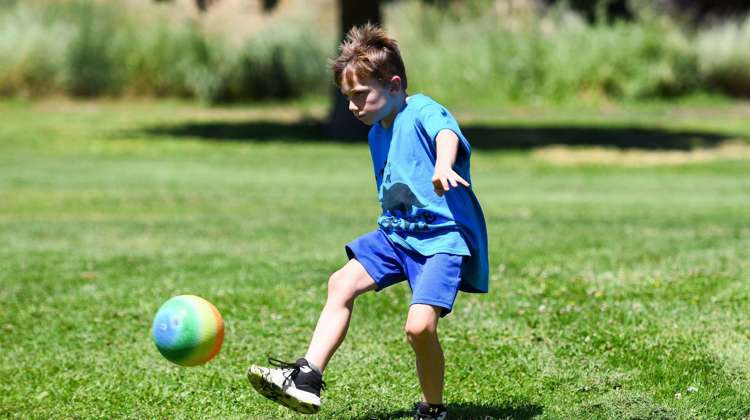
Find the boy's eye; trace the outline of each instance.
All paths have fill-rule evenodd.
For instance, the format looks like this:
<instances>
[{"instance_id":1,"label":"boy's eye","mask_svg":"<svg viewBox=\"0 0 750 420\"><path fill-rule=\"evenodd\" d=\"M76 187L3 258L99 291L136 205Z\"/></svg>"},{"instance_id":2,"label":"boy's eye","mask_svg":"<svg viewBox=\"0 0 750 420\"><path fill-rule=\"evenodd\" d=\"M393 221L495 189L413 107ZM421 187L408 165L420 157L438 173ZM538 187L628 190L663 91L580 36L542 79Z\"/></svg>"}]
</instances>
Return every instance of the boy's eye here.
<instances>
[{"instance_id":1,"label":"boy's eye","mask_svg":"<svg viewBox=\"0 0 750 420\"><path fill-rule=\"evenodd\" d=\"M350 101L357 99L355 100L360 100L366 97L369 91L358 91L356 92L352 92L345 94L345 97Z\"/></svg>"}]
</instances>

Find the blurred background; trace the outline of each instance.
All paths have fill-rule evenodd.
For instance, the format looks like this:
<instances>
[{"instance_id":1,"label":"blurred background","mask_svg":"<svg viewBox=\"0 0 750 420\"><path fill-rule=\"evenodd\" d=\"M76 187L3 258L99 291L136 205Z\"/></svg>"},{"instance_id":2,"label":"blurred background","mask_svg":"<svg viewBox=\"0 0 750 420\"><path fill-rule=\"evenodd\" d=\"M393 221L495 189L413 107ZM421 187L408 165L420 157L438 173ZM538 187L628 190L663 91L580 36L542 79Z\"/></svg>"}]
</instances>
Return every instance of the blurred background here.
<instances>
[{"instance_id":1,"label":"blurred background","mask_svg":"<svg viewBox=\"0 0 750 420\"><path fill-rule=\"evenodd\" d=\"M58 95L89 98L106 97L193 98L212 104L312 98L322 101L331 100L332 84L325 60L334 56L344 28L367 21L380 22L399 41L406 62L412 92L422 91L452 106L485 107L513 104L607 103L621 101L671 100L699 95L733 98L750 97L750 19L745 18L750 2L739 0L581 0L565 1L545 0L403 1L191 0L25 1L3 0L0 4L0 96L36 98Z\"/></svg>"}]
</instances>

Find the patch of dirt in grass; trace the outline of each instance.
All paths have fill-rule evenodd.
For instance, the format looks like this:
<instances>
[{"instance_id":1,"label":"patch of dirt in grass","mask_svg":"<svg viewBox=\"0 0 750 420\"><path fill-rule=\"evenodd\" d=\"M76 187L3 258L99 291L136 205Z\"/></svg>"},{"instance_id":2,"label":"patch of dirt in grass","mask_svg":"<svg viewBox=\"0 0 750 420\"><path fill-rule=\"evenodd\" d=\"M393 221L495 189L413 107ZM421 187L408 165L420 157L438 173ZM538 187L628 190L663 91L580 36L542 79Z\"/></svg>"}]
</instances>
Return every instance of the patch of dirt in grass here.
<instances>
[{"instance_id":1,"label":"patch of dirt in grass","mask_svg":"<svg viewBox=\"0 0 750 420\"><path fill-rule=\"evenodd\" d=\"M555 145L536 149L532 152L532 156L550 163L563 166L587 164L592 165L646 166L665 165L678 165L734 159L750 159L750 143L737 139L723 142L715 148L700 148L689 150L653 150L631 149L627 150L604 147L576 147Z\"/></svg>"},{"instance_id":2,"label":"patch of dirt in grass","mask_svg":"<svg viewBox=\"0 0 750 420\"><path fill-rule=\"evenodd\" d=\"M747 337L735 331L718 331L710 336L708 340L708 348L722 363L724 368L728 373L746 378L750 377L750 339Z\"/></svg>"},{"instance_id":3,"label":"patch of dirt in grass","mask_svg":"<svg viewBox=\"0 0 750 420\"><path fill-rule=\"evenodd\" d=\"M649 396L637 392L620 390L615 390L607 393L596 400L582 407L579 412L580 418L625 419L652 419L669 420L678 418L677 414L668 408L654 402Z\"/></svg>"}]
</instances>

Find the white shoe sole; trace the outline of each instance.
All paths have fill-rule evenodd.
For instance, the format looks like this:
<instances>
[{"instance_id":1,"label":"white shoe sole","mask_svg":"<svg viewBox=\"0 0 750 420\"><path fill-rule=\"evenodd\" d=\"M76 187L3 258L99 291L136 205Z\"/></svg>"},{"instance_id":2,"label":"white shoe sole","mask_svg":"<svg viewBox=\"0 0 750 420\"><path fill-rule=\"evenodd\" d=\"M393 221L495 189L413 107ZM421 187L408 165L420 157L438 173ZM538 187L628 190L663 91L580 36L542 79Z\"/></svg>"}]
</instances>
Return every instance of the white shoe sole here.
<instances>
[{"instance_id":1,"label":"white shoe sole","mask_svg":"<svg viewBox=\"0 0 750 420\"><path fill-rule=\"evenodd\" d=\"M300 413L307 414L314 414L319 411L320 406L315 404L303 401L288 393L272 381L267 380L264 370L268 369L253 365L248 369L247 376L249 381L255 390L268 399L274 401Z\"/></svg>"}]
</instances>

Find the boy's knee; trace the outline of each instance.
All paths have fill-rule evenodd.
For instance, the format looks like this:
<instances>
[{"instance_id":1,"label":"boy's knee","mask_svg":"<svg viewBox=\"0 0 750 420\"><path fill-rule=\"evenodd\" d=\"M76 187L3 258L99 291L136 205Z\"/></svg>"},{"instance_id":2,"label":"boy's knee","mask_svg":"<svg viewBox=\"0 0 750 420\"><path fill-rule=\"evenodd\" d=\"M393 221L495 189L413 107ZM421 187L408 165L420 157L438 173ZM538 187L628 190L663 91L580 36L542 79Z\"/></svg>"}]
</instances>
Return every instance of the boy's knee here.
<instances>
[{"instance_id":1,"label":"boy's knee","mask_svg":"<svg viewBox=\"0 0 750 420\"><path fill-rule=\"evenodd\" d=\"M352 282L347 279L342 270L338 270L329 276L328 287L328 296L343 300L348 302L354 299L355 291Z\"/></svg>"},{"instance_id":2,"label":"boy's knee","mask_svg":"<svg viewBox=\"0 0 750 420\"><path fill-rule=\"evenodd\" d=\"M434 324L428 320L424 319L408 319L405 328L405 332L409 341L420 340L426 338L432 337L436 332L436 325L432 325Z\"/></svg>"}]
</instances>

